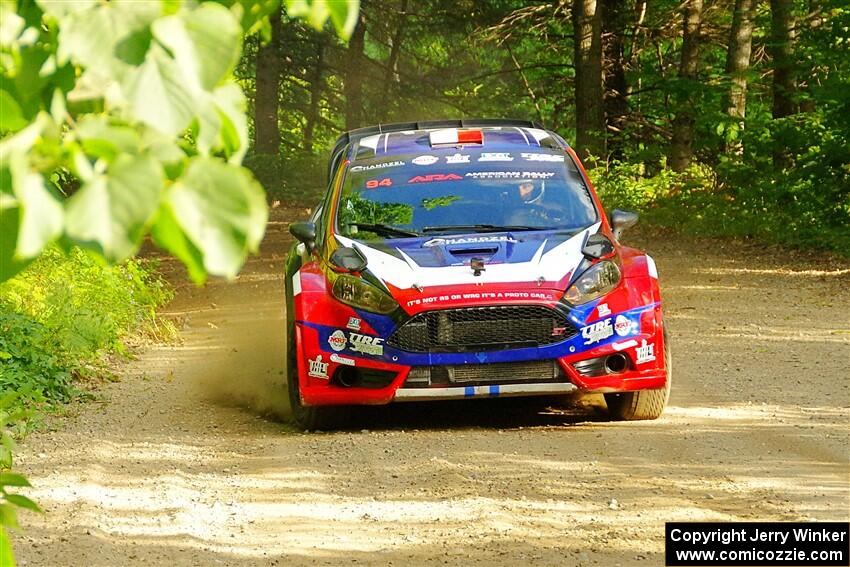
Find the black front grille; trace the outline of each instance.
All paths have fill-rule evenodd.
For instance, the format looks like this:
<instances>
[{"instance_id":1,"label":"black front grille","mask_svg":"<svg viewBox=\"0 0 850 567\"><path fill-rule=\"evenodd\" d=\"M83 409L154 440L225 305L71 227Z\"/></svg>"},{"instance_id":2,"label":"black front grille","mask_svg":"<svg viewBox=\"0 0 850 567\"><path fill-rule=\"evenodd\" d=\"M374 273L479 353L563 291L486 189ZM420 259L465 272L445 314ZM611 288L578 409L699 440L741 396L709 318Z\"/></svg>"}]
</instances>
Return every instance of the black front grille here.
<instances>
[{"instance_id":1,"label":"black front grille","mask_svg":"<svg viewBox=\"0 0 850 567\"><path fill-rule=\"evenodd\" d=\"M557 343L575 335L576 331L563 314L545 306L533 305L477 307L429 311L418 314L400 326L387 341L388 346L410 352L451 352L486 351L541 346Z\"/></svg>"}]
</instances>

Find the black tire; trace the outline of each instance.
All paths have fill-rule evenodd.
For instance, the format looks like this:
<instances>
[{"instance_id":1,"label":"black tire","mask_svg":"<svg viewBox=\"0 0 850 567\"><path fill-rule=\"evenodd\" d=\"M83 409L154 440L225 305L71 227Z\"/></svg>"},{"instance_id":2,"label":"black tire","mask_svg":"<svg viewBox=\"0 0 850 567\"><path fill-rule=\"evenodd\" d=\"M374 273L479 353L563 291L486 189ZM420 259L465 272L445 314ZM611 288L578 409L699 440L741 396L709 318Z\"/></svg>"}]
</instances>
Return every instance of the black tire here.
<instances>
[{"instance_id":1,"label":"black tire","mask_svg":"<svg viewBox=\"0 0 850 567\"><path fill-rule=\"evenodd\" d=\"M297 352L294 327L289 327L288 331L287 344L287 387L292 421L300 428L304 430L330 430L338 428L344 423L349 412L349 408L345 406L305 406L301 402L298 384L297 359Z\"/></svg>"},{"instance_id":2,"label":"black tire","mask_svg":"<svg viewBox=\"0 0 850 567\"><path fill-rule=\"evenodd\" d=\"M672 365L669 344L665 333L664 343L665 365L667 379L665 387L660 389L611 394L604 395L609 414L609 418L614 421L654 420L661 416L669 399L672 380Z\"/></svg>"}]
</instances>

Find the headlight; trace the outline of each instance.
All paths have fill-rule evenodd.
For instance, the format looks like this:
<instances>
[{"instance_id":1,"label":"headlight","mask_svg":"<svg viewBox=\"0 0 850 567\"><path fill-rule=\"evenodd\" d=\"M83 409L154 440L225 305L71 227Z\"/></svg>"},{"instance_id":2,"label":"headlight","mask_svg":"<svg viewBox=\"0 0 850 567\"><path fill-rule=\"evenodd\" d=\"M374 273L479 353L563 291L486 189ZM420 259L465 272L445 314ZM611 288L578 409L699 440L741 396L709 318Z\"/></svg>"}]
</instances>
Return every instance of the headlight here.
<instances>
[{"instance_id":1,"label":"headlight","mask_svg":"<svg viewBox=\"0 0 850 567\"><path fill-rule=\"evenodd\" d=\"M388 314L394 311L398 306L395 300L374 286L355 276L336 274L333 278L332 293L335 298L348 305L368 311L383 314Z\"/></svg>"},{"instance_id":2,"label":"headlight","mask_svg":"<svg viewBox=\"0 0 850 567\"><path fill-rule=\"evenodd\" d=\"M620 283L621 273L616 263L606 260L593 265L584 272L566 291L564 299L572 305L579 305L600 297L610 292Z\"/></svg>"}]
</instances>

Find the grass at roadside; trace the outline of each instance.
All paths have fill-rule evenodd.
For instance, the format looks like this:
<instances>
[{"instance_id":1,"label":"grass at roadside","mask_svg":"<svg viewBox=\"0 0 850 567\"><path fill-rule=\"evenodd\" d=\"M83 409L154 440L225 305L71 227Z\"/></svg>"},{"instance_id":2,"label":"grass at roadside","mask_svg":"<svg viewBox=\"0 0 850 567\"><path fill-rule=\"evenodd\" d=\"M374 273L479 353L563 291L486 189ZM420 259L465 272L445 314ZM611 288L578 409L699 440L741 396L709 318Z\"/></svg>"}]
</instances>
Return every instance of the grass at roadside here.
<instances>
[{"instance_id":1,"label":"grass at roadside","mask_svg":"<svg viewBox=\"0 0 850 567\"><path fill-rule=\"evenodd\" d=\"M143 260L130 260L111 268L79 248L65 254L54 248L49 250L23 272L0 286L0 401L0 422L9 421L15 433L22 434L36 425L41 414L86 394L80 383L95 380L108 374L107 359L109 355L129 356L128 346L134 340L147 336L157 339L167 339L176 332L170 324L157 319L156 309L172 298L171 290L155 273L155 265Z\"/></svg>"}]
</instances>

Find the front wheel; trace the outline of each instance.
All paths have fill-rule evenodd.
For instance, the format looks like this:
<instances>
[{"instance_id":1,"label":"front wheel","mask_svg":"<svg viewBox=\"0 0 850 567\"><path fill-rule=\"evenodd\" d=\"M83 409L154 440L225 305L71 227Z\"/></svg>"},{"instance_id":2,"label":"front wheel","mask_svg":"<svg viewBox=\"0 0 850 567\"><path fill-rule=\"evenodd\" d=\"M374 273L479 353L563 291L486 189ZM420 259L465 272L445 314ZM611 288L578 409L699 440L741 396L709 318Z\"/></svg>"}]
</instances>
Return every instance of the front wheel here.
<instances>
[{"instance_id":1,"label":"front wheel","mask_svg":"<svg viewBox=\"0 0 850 567\"><path fill-rule=\"evenodd\" d=\"M288 329L287 348L287 387L292 419L299 428L306 430L326 430L338 428L344 422L348 408L341 406L306 406L302 404L299 388L299 380L297 366L297 358L298 354L295 336L295 330L294 326Z\"/></svg>"},{"instance_id":2,"label":"front wheel","mask_svg":"<svg viewBox=\"0 0 850 567\"><path fill-rule=\"evenodd\" d=\"M672 379L672 366L668 342L665 335L664 347L665 365L667 380L664 388L653 390L644 390L632 392L609 394L604 395L608 409L610 419L616 421L651 420L659 418L662 414L669 399Z\"/></svg>"}]
</instances>

